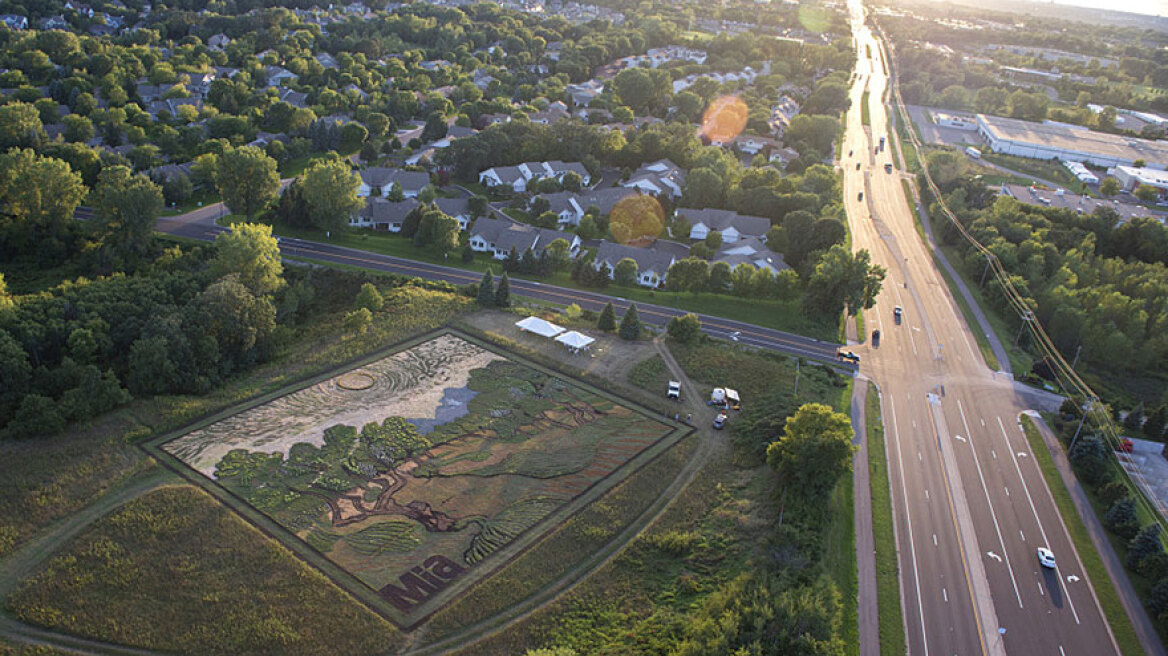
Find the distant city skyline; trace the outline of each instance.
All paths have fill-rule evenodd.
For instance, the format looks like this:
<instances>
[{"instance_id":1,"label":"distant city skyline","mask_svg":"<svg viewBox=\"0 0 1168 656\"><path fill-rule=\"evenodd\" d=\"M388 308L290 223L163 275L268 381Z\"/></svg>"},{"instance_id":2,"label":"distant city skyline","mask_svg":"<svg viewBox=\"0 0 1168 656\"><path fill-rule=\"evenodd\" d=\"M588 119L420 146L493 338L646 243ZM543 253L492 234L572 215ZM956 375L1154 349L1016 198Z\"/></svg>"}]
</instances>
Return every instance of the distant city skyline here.
<instances>
[{"instance_id":1,"label":"distant city skyline","mask_svg":"<svg viewBox=\"0 0 1168 656\"><path fill-rule=\"evenodd\" d=\"M1112 0L1048 0L1055 4L1069 5L1083 7L1121 11L1156 16L1168 17L1168 0L1123 0L1119 2Z\"/></svg>"}]
</instances>

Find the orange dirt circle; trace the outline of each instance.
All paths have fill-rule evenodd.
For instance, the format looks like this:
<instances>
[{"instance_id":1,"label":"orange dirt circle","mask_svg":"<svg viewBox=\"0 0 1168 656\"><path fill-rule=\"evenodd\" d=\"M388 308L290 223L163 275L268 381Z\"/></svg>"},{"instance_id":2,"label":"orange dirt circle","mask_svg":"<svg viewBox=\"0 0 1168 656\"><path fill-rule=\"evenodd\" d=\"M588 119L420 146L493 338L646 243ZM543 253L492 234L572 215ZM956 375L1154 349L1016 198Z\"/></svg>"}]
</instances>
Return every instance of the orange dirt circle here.
<instances>
[{"instance_id":1,"label":"orange dirt circle","mask_svg":"<svg viewBox=\"0 0 1168 656\"><path fill-rule=\"evenodd\" d=\"M375 381L374 377L366 373L357 372L342 375L337 380L337 387L347 390L356 391L368 389L374 385Z\"/></svg>"}]
</instances>

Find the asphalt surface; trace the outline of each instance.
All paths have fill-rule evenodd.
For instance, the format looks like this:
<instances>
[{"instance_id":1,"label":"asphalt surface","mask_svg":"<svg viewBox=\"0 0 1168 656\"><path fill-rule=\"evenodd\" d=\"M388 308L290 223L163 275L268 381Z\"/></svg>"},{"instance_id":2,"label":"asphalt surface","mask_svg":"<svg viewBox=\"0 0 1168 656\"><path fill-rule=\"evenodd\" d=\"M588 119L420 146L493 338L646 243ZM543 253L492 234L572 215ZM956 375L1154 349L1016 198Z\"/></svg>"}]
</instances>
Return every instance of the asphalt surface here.
<instances>
[{"instance_id":1,"label":"asphalt surface","mask_svg":"<svg viewBox=\"0 0 1168 656\"><path fill-rule=\"evenodd\" d=\"M320 242L285 237L279 242L283 256L299 257L331 263L362 267L367 269L459 284L478 283L482 275L475 272L357 250ZM748 346L773 350L800 357L835 363L840 367L855 370L852 365L836 362L837 344L727 319L699 314L704 332L714 337L733 340ZM599 312L610 300L620 315L628 308L629 301L620 297L512 278L510 284L512 294L564 305L575 303L583 309ZM214 223L223 211L215 204L180 216L159 218L158 231L175 236L209 241L226 229ZM661 328L672 318L686 314L684 310L637 302L638 313L642 322Z\"/></svg>"},{"instance_id":2,"label":"asphalt surface","mask_svg":"<svg viewBox=\"0 0 1168 656\"><path fill-rule=\"evenodd\" d=\"M889 80L881 63L885 51L863 23L859 0L850 1L859 60L843 150L844 194L856 248L865 248L889 272L875 308L865 314L866 328L882 332L880 348L861 347L865 373L881 384L906 628L910 654L1015 654L1064 656L1118 654L1091 587L1016 418L1020 412L1035 406L1033 397L1016 388L1009 375L991 371L984 363L971 333L913 224L913 212L898 175L884 172L885 163L894 163L888 148L877 150L880 135L889 135L887 111L881 102ZM1054 570L1040 567L1035 552L1039 546L1050 547L1059 563ZM870 90L870 126L862 126L860 105L864 89ZM893 318L893 306L904 308L904 320L898 324Z\"/></svg>"}]
</instances>

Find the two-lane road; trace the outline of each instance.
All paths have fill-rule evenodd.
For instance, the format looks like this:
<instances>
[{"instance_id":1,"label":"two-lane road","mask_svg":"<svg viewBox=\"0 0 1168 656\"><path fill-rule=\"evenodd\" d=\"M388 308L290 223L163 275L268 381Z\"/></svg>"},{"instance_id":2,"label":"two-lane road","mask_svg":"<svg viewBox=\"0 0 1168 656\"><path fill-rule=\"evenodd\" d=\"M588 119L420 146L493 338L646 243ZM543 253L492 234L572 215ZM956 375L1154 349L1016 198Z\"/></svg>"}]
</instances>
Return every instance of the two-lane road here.
<instances>
[{"instance_id":1,"label":"two-lane road","mask_svg":"<svg viewBox=\"0 0 1168 656\"><path fill-rule=\"evenodd\" d=\"M906 196L899 171L887 172L884 165L893 163L889 146L880 149L880 136L892 137L884 103L892 67L881 42L865 27L859 0L851 0L858 61L843 151L854 153L842 162L845 198L856 247L866 249L889 273L875 309L865 314L867 327L881 331L881 346L865 349L865 370L882 388L904 611L910 654L1012 654L1064 656L1116 654L1117 650L1094 593L1018 423L1018 414L1033 406L1008 376L986 368L973 337L914 225L914 208ZM1046 546L1056 554L1057 568L1047 569L1038 564L1036 548ZM862 125L860 105L868 90L870 126ZM903 307L903 322L893 321L893 306Z\"/></svg>"},{"instance_id":2,"label":"two-lane road","mask_svg":"<svg viewBox=\"0 0 1168 656\"><path fill-rule=\"evenodd\" d=\"M284 237L279 241L282 255L365 268L461 285L480 282L481 274L461 269L400 258L313 241ZM734 340L745 345L772 350L820 361L836 362L837 344L727 319L699 314L704 331L712 336ZM575 303L583 309L598 312L609 302L622 314L630 303L624 298L519 279L511 279L511 293L539 300L565 305ZM210 206L182 216L161 218L158 222L158 231L175 236L208 241L227 228L214 224L220 211ZM652 304L636 303L641 321L661 328L672 318L684 315L686 311ZM837 362L837 366L855 369L849 365Z\"/></svg>"}]
</instances>

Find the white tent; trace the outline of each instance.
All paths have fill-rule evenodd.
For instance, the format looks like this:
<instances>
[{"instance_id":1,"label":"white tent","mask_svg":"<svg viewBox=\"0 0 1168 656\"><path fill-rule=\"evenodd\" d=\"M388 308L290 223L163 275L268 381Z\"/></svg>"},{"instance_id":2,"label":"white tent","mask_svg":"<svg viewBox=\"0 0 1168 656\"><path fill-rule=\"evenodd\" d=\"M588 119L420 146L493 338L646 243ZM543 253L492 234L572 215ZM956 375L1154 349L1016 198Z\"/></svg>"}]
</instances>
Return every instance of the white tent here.
<instances>
[{"instance_id":1,"label":"white tent","mask_svg":"<svg viewBox=\"0 0 1168 656\"><path fill-rule=\"evenodd\" d=\"M514 324L522 330L550 338L564 332L565 328L559 326L537 317L531 316L517 322Z\"/></svg>"},{"instance_id":2,"label":"white tent","mask_svg":"<svg viewBox=\"0 0 1168 656\"><path fill-rule=\"evenodd\" d=\"M595 339L581 333L575 331L571 331L562 334L555 338L556 341L561 343L576 352L586 349L595 341Z\"/></svg>"}]
</instances>

